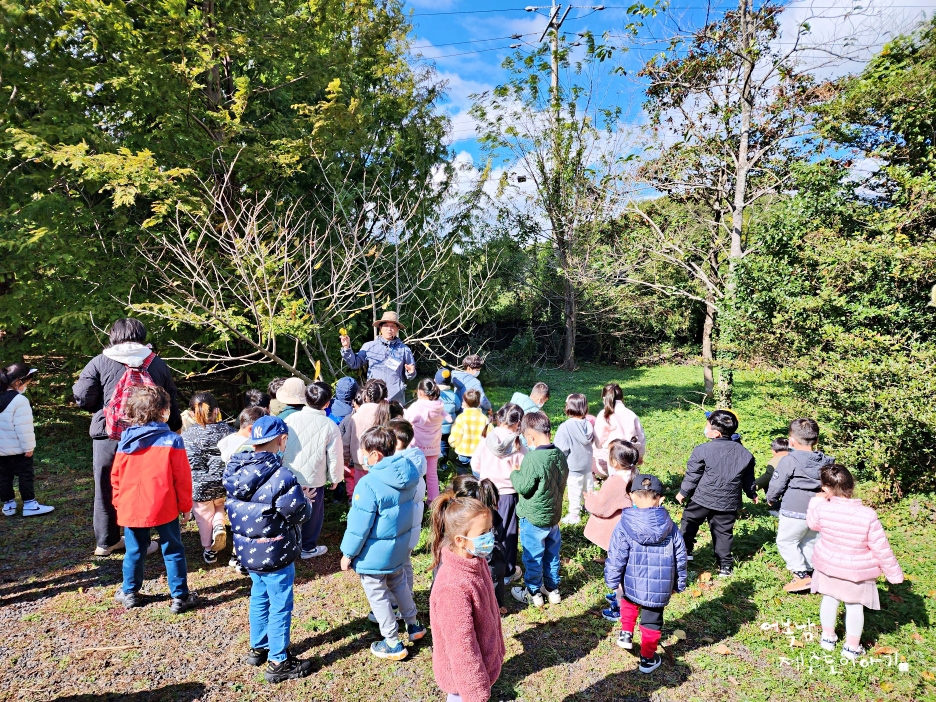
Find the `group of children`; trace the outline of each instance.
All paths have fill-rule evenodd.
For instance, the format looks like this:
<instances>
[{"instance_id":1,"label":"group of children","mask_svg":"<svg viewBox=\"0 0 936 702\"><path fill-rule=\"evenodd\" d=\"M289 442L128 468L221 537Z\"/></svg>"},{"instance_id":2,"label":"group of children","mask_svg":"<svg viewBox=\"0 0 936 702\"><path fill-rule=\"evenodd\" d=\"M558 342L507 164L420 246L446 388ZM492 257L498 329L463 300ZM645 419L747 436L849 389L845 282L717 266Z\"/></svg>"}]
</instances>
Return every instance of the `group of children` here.
<instances>
[{"instance_id":1,"label":"group of children","mask_svg":"<svg viewBox=\"0 0 936 702\"><path fill-rule=\"evenodd\" d=\"M412 552L418 546L426 499L431 502L433 581L429 611L436 681L451 699L487 700L505 656L501 623L507 585L514 600L535 607L560 603L561 524L577 524L587 512L584 537L606 550L607 619L621 622L617 645L631 650L640 619L640 672L650 673L663 662L657 651L664 611L673 593L684 590L698 530L708 521L719 577L733 575L732 534L744 494L757 503L759 488L778 517L777 547L793 577L785 590L821 593L822 648L835 650L837 605L845 603L846 641L840 653L849 659L859 656L864 607L880 608L875 580L882 573L895 584L904 578L874 511L851 497L855 485L850 472L816 449L819 427L813 419L794 419L786 441L775 440L769 470L756 481L754 457L740 441L737 416L728 409L706 414L705 441L692 451L676 499L684 508L679 528L662 505L665 489L658 477L640 472L647 444L639 418L624 405L621 387L611 383L602 390L602 410L592 417L585 394L567 396L564 420L555 431L543 408L550 388L539 382L528 395L517 393L495 413L479 382L480 358L467 357L462 372L445 368L418 383L416 400L407 408L388 402L385 382L340 379L336 388L293 378L271 382L267 394L250 391L236 430L223 422L215 397L203 391L192 396L182 436L168 430L169 396L159 387L135 386L126 405L126 422L112 472L114 503L126 542L123 583L114 598L128 608L140 605L144 558L155 528L166 565L172 612L182 613L197 605L197 595L189 590L180 523L194 518L206 563L213 564L226 545L225 514L235 542L230 565L251 578L249 665L267 665L265 679L278 682L311 674L312 661L295 658L288 649L296 559L322 556L328 549L320 543L326 491L345 483L350 509L341 546L341 570L352 570L359 579L382 637L370 647L375 656L398 661L409 654L398 631L400 618L411 643L426 636L414 602ZM0 441L18 410L2 390L21 392L30 376L11 366L0 373ZM451 460L457 476L440 494L438 463ZM0 454L5 504L13 487L6 454ZM31 482L20 476L21 494L30 497Z\"/></svg>"}]
</instances>

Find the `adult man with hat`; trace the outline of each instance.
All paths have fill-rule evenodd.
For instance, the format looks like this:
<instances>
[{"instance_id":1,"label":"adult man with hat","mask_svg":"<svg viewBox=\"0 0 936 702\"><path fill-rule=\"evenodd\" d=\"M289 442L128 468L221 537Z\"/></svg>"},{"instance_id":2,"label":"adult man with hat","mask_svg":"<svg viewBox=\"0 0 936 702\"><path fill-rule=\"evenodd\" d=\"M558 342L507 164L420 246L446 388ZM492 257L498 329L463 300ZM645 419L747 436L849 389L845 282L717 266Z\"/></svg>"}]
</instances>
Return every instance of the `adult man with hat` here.
<instances>
[{"instance_id":1,"label":"adult man with hat","mask_svg":"<svg viewBox=\"0 0 936 702\"><path fill-rule=\"evenodd\" d=\"M365 343L357 354L352 351L350 338L345 334L340 337L342 348L341 354L344 361L353 371L367 364L368 369L368 379L380 379L386 382L388 389L388 400L404 402L405 382L413 379L416 374L415 360L411 349L398 338L398 333L402 326L397 313L388 311L379 319L374 321L374 326L378 331L378 337L373 341Z\"/></svg>"}]
</instances>

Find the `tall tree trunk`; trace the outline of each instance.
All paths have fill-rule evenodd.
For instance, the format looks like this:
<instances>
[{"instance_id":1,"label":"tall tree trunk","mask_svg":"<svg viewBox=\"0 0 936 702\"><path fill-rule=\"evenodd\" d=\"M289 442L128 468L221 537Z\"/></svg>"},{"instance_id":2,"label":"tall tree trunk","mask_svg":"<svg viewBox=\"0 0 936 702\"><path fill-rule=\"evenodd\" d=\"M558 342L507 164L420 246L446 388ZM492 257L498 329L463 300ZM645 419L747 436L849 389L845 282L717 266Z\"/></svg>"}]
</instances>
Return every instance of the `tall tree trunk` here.
<instances>
[{"instance_id":1,"label":"tall tree trunk","mask_svg":"<svg viewBox=\"0 0 936 702\"><path fill-rule=\"evenodd\" d=\"M708 292L706 299L705 315L702 334L702 355L705 399L711 398L714 393L714 364L713 343L716 309L714 303L714 298L712 294Z\"/></svg>"},{"instance_id":2,"label":"tall tree trunk","mask_svg":"<svg viewBox=\"0 0 936 702\"><path fill-rule=\"evenodd\" d=\"M564 292L564 312L565 334L562 369L569 371L574 370L576 366L575 353L576 333L577 329L575 292L574 287L568 277L565 277L563 282Z\"/></svg>"}]
</instances>

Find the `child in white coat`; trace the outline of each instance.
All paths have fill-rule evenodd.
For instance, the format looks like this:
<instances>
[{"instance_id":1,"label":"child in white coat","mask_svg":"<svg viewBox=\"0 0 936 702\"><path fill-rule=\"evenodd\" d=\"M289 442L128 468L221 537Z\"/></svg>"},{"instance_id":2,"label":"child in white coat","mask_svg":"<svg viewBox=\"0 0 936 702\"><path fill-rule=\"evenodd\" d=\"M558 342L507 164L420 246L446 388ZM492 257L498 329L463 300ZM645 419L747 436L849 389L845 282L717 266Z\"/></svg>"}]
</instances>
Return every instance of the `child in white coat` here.
<instances>
[{"instance_id":1,"label":"child in white coat","mask_svg":"<svg viewBox=\"0 0 936 702\"><path fill-rule=\"evenodd\" d=\"M16 501L13 487L14 479L18 479L20 494L23 501L22 513L24 517L44 514L53 511L54 507L40 504L35 500L33 455L36 444L31 406L24 394L36 371L23 363L15 363L0 371L0 500L4 516L13 516L16 511Z\"/></svg>"}]
</instances>

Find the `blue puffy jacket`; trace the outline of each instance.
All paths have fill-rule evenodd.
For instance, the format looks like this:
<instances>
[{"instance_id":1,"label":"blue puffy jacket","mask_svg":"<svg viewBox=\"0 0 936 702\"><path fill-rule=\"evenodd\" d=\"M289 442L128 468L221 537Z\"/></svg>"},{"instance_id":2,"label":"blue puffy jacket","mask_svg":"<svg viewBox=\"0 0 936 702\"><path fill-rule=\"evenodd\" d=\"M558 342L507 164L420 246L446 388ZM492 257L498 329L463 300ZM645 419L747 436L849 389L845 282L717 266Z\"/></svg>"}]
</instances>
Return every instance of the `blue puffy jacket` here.
<instances>
[{"instance_id":1,"label":"blue puffy jacket","mask_svg":"<svg viewBox=\"0 0 936 702\"><path fill-rule=\"evenodd\" d=\"M370 467L368 473L355 485L351 508L347 517L347 527L340 547L342 554L352 559L352 567L358 574L386 574L394 572L404 564L409 551L410 531L413 527L413 515L416 508L415 497L420 476L413 462L402 455L387 456L375 465Z\"/></svg>"},{"instance_id":2,"label":"blue puffy jacket","mask_svg":"<svg viewBox=\"0 0 936 702\"><path fill-rule=\"evenodd\" d=\"M442 401L444 411L453 419L462 411L462 401L453 389L441 391L439 399ZM452 429L452 422L447 422L443 420L442 429L442 435L450 434Z\"/></svg>"},{"instance_id":3,"label":"blue puffy jacket","mask_svg":"<svg viewBox=\"0 0 936 702\"><path fill-rule=\"evenodd\" d=\"M272 452L250 452L236 453L227 464L223 481L227 496L225 507L232 526L235 552L241 564L250 571L265 572L277 571L292 564L300 555L301 544L299 526L312 517L312 510L292 472L282 465L282 460Z\"/></svg>"},{"instance_id":4,"label":"blue puffy jacket","mask_svg":"<svg viewBox=\"0 0 936 702\"><path fill-rule=\"evenodd\" d=\"M605 567L605 580L610 589L615 590L623 579L623 587L626 598L639 605L650 607L665 607L669 601L673 590L680 592L686 588L687 574L687 556L683 536L663 507L623 509L621 518L612 535Z\"/></svg>"}]
</instances>

